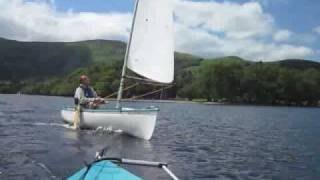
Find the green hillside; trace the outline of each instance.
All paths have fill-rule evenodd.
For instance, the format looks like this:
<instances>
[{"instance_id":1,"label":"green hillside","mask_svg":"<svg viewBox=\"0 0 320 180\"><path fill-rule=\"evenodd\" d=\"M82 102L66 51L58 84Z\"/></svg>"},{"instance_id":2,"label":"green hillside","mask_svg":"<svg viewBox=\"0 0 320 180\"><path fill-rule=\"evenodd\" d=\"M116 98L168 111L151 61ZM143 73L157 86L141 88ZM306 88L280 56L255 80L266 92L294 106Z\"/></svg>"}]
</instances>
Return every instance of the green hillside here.
<instances>
[{"instance_id":1,"label":"green hillside","mask_svg":"<svg viewBox=\"0 0 320 180\"><path fill-rule=\"evenodd\" d=\"M272 62L254 62L231 56L212 59L206 59L188 54L180 53L175 53L175 83L173 88L166 90L162 96L164 98L194 99L212 101L238 103L271 104L302 105L318 106L320 99L320 63L313 61L291 59ZM90 76L94 87L100 95L104 96L117 91L125 50L125 43L117 41L97 40L74 42L22 42L0 39L0 93L15 93L19 91L29 94L55 95L70 96L78 84L78 79L81 74L86 74ZM135 96L160 88L153 85L140 85L124 93L125 98ZM145 98L159 98L161 94L155 94ZM126 85L134 84L133 80L127 80Z\"/></svg>"},{"instance_id":2,"label":"green hillside","mask_svg":"<svg viewBox=\"0 0 320 180\"><path fill-rule=\"evenodd\" d=\"M125 52L126 44L122 42L118 41L104 40L90 40L88 41L75 42L65 43L65 44L71 47L84 48L89 50L90 51L91 59L95 62L109 62L112 60L116 60L123 59Z\"/></svg>"},{"instance_id":3,"label":"green hillside","mask_svg":"<svg viewBox=\"0 0 320 180\"><path fill-rule=\"evenodd\" d=\"M14 81L35 79L40 80L44 80L50 77L69 73L75 69L81 67L85 67L95 62L109 62L113 60L120 59L123 57L125 44L117 41L107 41L101 40L93 41L73 42L69 43L55 42L50 43L42 42L20 42L2 39L0 39L0 80L14 80Z\"/></svg>"}]
</instances>

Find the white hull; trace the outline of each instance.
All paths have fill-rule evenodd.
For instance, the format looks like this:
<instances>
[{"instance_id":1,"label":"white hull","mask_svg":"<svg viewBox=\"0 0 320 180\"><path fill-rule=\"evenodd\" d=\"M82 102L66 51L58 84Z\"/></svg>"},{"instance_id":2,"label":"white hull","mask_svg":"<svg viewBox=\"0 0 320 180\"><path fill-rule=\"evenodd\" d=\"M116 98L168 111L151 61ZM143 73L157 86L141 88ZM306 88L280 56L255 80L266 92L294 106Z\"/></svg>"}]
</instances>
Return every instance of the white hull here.
<instances>
[{"instance_id":1,"label":"white hull","mask_svg":"<svg viewBox=\"0 0 320 180\"><path fill-rule=\"evenodd\" d=\"M118 109L99 109L95 110L91 109L86 109L82 110L80 117L80 127L91 128L95 128L102 127L111 128L115 130L119 129L128 134L136 137L148 140L151 138L155 127L158 110L157 108L135 109L126 108L122 108L121 111ZM68 124L73 124L73 121L75 112L74 108L66 108L61 111L61 115L65 122L70 123Z\"/></svg>"}]
</instances>

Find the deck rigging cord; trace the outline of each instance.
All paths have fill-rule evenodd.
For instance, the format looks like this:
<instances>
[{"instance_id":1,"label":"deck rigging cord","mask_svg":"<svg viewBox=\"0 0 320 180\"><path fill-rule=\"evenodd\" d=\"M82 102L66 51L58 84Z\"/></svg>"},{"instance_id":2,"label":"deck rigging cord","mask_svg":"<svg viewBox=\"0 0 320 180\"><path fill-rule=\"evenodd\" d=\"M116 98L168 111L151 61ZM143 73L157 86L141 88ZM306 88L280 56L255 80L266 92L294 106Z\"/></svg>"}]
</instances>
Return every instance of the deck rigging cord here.
<instances>
[{"instance_id":1,"label":"deck rigging cord","mask_svg":"<svg viewBox=\"0 0 320 180\"><path fill-rule=\"evenodd\" d=\"M159 92L170 88L174 86L172 85L165 87L157 90L146 93L138 96L135 96L131 98L129 98L129 100L133 100L144 97L150 95L154 94Z\"/></svg>"},{"instance_id":2,"label":"deck rigging cord","mask_svg":"<svg viewBox=\"0 0 320 180\"><path fill-rule=\"evenodd\" d=\"M125 88L122 90L124 91L128 90L140 84L138 82ZM115 92L109 95L104 97L104 99L105 99L109 98L118 94L118 91Z\"/></svg>"},{"instance_id":3,"label":"deck rigging cord","mask_svg":"<svg viewBox=\"0 0 320 180\"><path fill-rule=\"evenodd\" d=\"M143 98L143 97L157 93L161 91L163 91L170 88L174 86L174 84L167 84L157 83L153 81L147 79L131 76L125 76L125 78L130 79L131 79L135 80L140 81L133 84L123 89L123 91L126 91L135 87L141 84L151 85L158 86L164 86L163 88L155 90L155 91L148 92L144 94L137 96L133 96L135 97L128 98L128 100L134 100L139 98ZM107 99L112 97L118 94L118 91L112 93L111 94L104 97L104 99Z\"/></svg>"}]
</instances>

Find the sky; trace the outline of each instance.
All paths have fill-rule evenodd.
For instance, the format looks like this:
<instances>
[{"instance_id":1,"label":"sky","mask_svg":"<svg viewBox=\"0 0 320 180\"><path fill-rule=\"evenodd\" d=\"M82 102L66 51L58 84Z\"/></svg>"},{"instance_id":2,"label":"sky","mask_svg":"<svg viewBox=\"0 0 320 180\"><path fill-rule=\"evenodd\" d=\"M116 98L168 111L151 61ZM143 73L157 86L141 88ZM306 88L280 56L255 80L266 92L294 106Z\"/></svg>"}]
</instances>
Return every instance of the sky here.
<instances>
[{"instance_id":1,"label":"sky","mask_svg":"<svg viewBox=\"0 0 320 180\"><path fill-rule=\"evenodd\" d=\"M212 58L224 56L236 56L255 61L271 61L290 58L300 58L320 61L320 20L320 0L173 0L174 4L175 34L175 47L176 51L188 53L208 58ZM0 0L0 37L22 41L76 41L94 39L106 39L127 41L130 29L134 0Z\"/></svg>"}]
</instances>

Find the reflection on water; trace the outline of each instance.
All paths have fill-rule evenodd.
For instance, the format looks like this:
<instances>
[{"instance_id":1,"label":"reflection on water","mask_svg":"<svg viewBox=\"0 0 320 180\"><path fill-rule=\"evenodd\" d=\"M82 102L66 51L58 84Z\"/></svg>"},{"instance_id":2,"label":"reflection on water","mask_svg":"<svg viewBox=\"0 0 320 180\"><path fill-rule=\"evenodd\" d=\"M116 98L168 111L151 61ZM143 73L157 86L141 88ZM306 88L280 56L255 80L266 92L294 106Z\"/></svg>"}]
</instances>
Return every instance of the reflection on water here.
<instances>
[{"instance_id":1,"label":"reflection on water","mask_svg":"<svg viewBox=\"0 0 320 180\"><path fill-rule=\"evenodd\" d=\"M84 166L84 161L89 162L93 160L96 151L107 148L107 156L156 161L164 161L169 163L172 170L182 179L320 179L320 138L320 124L318 120L320 113L319 108L302 108L251 106L230 106L171 103L157 103L161 110L158 119L154 135L151 141L147 141L131 137L117 132L86 130L78 132L70 129L68 125L63 124L59 111L62 106L73 104L71 98L32 96L0 95L0 179L64 179L72 174L77 170ZM129 166L123 166L132 172L147 179L167 179L168 176L159 169ZM131 106L143 106L156 105L150 103L127 103Z\"/></svg>"}]
</instances>

